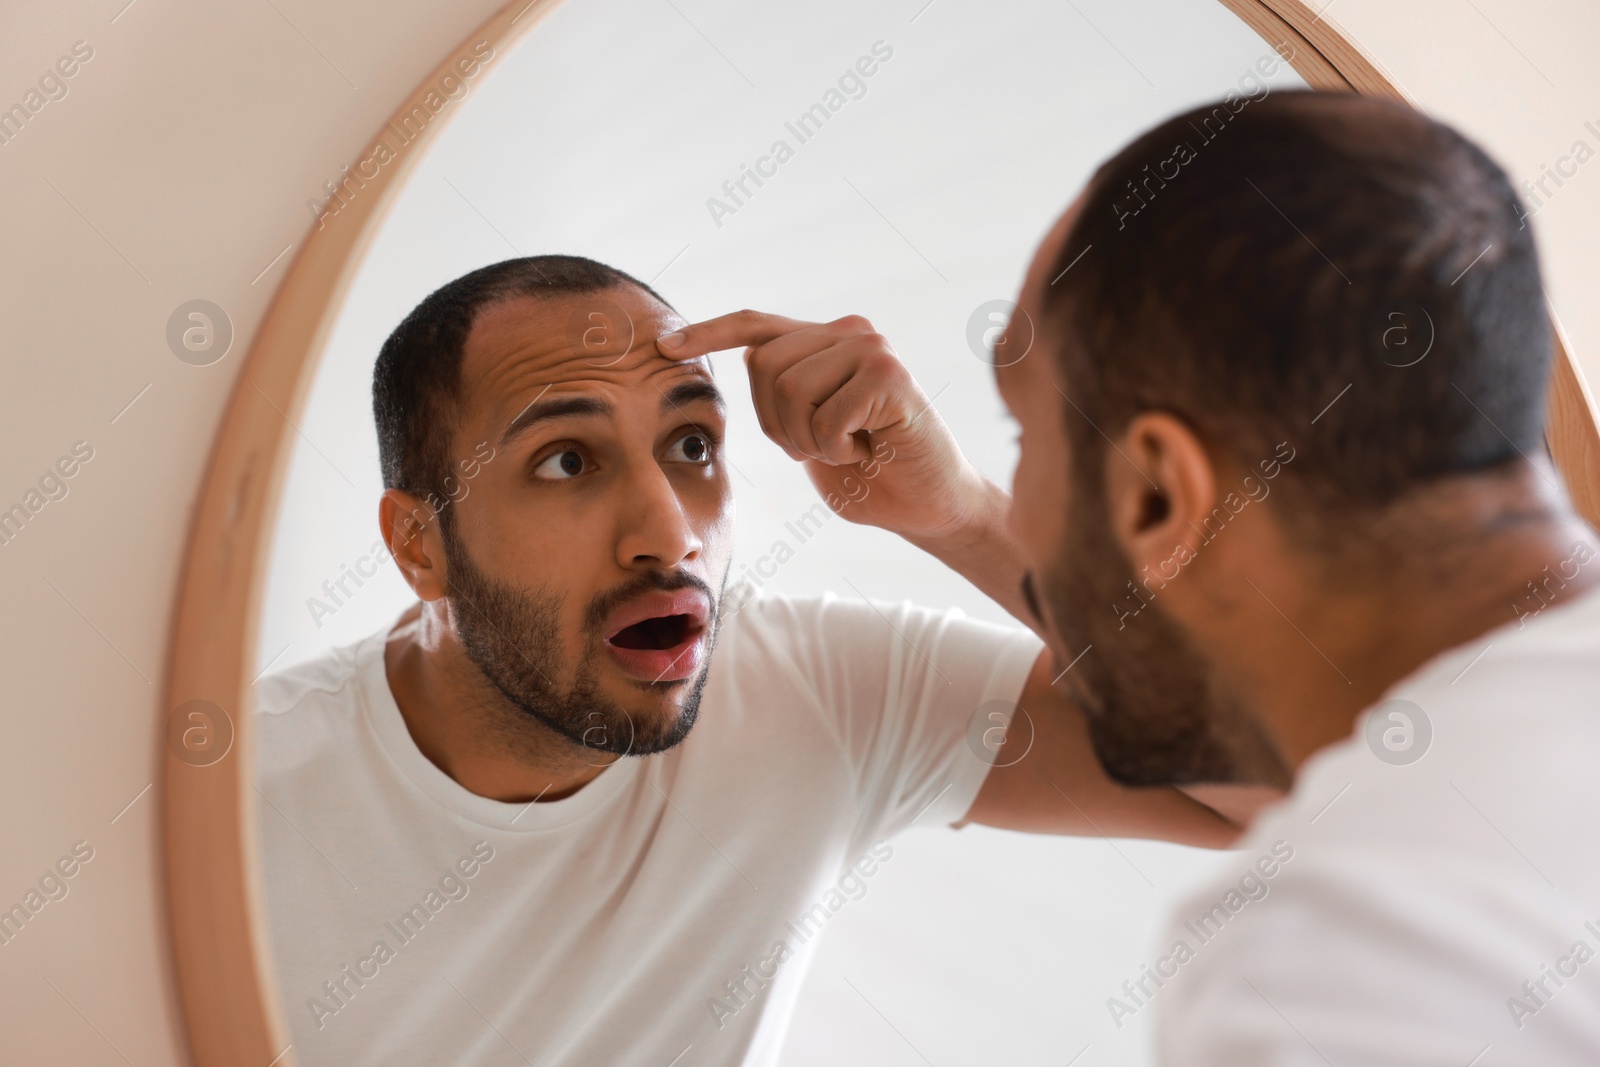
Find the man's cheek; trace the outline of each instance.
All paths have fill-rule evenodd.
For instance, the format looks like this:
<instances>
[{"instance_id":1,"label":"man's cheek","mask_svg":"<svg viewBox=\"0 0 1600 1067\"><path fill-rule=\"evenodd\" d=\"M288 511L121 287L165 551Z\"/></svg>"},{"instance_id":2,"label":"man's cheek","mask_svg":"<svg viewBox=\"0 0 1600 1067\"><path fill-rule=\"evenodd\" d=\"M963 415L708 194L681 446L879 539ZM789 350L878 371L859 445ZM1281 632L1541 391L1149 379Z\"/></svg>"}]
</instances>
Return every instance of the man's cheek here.
<instances>
[{"instance_id":1,"label":"man's cheek","mask_svg":"<svg viewBox=\"0 0 1600 1067\"><path fill-rule=\"evenodd\" d=\"M731 488L723 478L706 483L704 494L691 501L685 500L685 512L695 517L693 523L697 535L701 542L703 556L707 562L731 558L735 527L736 508ZM715 576L720 577L720 571L716 571Z\"/></svg>"}]
</instances>

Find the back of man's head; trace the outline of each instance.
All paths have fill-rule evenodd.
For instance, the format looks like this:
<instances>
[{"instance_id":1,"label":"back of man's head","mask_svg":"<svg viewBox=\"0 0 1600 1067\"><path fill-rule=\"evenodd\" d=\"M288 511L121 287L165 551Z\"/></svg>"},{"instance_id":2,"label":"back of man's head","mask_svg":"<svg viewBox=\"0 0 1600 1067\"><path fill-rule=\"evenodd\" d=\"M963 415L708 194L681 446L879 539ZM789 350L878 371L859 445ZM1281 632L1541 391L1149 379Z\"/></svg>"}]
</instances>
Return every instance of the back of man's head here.
<instances>
[{"instance_id":1,"label":"back of man's head","mask_svg":"<svg viewBox=\"0 0 1600 1067\"><path fill-rule=\"evenodd\" d=\"M1540 450L1551 339L1535 245L1520 202L1504 171L1467 138L1405 105L1354 95L1290 90L1180 114L1137 139L1098 169L1049 278L1042 311L1055 338L1063 388L1086 419L1067 409L1075 465L1089 486L1100 486L1105 441L1140 411L1165 410L1185 420L1208 445L1250 468L1288 441L1297 455L1281 483L1316 521L1373 512L1442 477L1482 471Z\"/></svg>"}]
</instances>

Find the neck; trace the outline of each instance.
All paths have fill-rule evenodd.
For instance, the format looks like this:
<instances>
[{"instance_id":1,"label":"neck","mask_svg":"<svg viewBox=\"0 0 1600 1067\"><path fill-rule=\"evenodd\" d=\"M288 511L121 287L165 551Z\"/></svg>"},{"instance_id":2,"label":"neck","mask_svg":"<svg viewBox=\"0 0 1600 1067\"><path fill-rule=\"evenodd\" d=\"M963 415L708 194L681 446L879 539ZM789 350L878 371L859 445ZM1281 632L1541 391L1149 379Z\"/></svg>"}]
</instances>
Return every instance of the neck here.
<instances>
[{"instance_id":1,"label":"neck","mask_svg":"<svg viewBox=\"0 0 1600 1067\"><path fill-rule=\"evenodd\" d=\"M577 792L619 757L582 748L527 716L490 683L462 649L444 617L441 601L420 603L409 610L391 632L385 648L385 664L389 685L411 737L425 756L451 778L475 794L508 803L558 800Z\"/></svg>"},{"instance_id":2,"label":"neck","mask_svg":"<svg viewBox=\"0 0 1600 1067\"><path fill-rule=\"evenodd\" d=\"M1346 538L1338 551L1275 570L1277 581L1257 580L1260 596L1246 589L1250 633L1234 632L1232 644L1256 654L1229 665L1288 763L1297 770L1314 752L1351 734L1360 715L1394 685L1439 653L1477 641L1489 632L1567 602L1600 584L1600 543L1594 530L1573 514L1546 464L1506 474L1458 479L1409 497Z\"/></svg>"}]
</instances>

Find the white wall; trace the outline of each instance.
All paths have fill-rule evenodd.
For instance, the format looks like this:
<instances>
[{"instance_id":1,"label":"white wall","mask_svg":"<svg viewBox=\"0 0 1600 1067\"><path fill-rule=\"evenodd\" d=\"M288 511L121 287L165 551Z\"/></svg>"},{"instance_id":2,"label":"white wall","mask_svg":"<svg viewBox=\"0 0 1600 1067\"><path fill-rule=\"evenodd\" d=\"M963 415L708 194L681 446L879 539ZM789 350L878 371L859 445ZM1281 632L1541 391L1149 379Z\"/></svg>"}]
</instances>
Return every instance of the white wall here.
<instances>
[{"instance_id":1,"label":"white wall","mask_svg":"<svg viewBox=\"0 0 1600 1067\"><path fill-rule=\"evenodd\" d=\"M18 901L51 863L82 839L96 856L0 955L0 1063L179 1063L181 1037L163 930L156 780L166 633L189 514L221 408L261 314L309 220L303 201L354 156L396 101L491 5L288 1L237 7L174 0L7 9L0 61L0 104L9 105L80 38L95 55L0 155L0 323L5 323L0 428L0 508L18 502L74 441L89 441L95 456L0 554L0 717L0 905ZM1012 294L1033 243L1094 162L1164 113L1223 90L1265 47L1209 0L1079 1L1039 16L1049 31L1007 36L1013 16L943 0L753 12L731 3L673 0L727 59L670 7L573 0L482 88L403 200L355 289L302 427L355 487L303 449L294 462L292 511L315 541L281 541L261 657L285 663L381 623L398 590L372 587L317 632L303 600L369 544L376 479L364 380L380 337L432 284L517 251L580 251L650 277L688 247L657 283L692 318L746 305L817 317L864 311L896 342L940 407L983 468L1004 478L1011 457L984 368L964 347L965 317L979 301ZM1022 1062L1132 1063L1143 1055L1142 1018L1115 1032L1103 1000L1147 956L1156 910L1206 862L1175 847L1033 840L972 828L908 835L868 897L839 917L794 1024L790 1063L922 1063L878 1010L935 1063ZM1600 149L1600 76L1587 51L1600 36L1600 13L1587 0L1338 1L1326 17L1347 26L1430 110L1480 136L1518 178L1536 177L1581 138ZM1600 371L1600 169L1584 165L1536 217L1556 306L1592 381ZM834 523L777 575L778 589L856 584L865 593L996 610L885 535ZM703 201L879 37L897 55L747 208L716 230ZM747 559L809 498L805 482L745 416L736 424L742 540ZM209 368L180 363L163 338L170 311L197 296L224 306L237 331L229 356ZM911 241L914 251L845 183L846 177ZM930 172L906 170L914 151Z\"/></svg>"}]
</instances>

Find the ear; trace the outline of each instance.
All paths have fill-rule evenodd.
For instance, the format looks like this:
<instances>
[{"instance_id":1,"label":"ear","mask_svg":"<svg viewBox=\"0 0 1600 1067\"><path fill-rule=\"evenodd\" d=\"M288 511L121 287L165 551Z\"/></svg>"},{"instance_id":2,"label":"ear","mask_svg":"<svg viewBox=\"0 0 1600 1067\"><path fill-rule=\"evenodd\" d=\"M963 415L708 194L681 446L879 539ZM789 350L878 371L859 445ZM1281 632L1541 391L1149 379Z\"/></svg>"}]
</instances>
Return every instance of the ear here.
<instances>
[{"instance_id":1,"label":"ear","mask_svg":"<svg viewBox=\"0 0 1600 1067\"><path fill-rule=\"evenodd\" d=\"M438 600L445 595L447 571L444 549L436 509L409 492L387 488L380 499L379 510L381 532L390 553L411 588L424 601Z\"/></svg>"},{"instance_id":2,"label":"ear","mask_svg":"<svg viewBox=\"0 0 1600 1067\"><path fill-rule=\"evenodd\" d=\"M1113 451L1107 453L1106 477L1108 512L1114 534L1138 574L1148 565L1170 580L1173 570L1194 558L1203 542L1203 523L1216 505L1216 472L1205 446L1185 422L1165 412L1146 412L1133 418Z\"/></svg>"}]
</instances>

